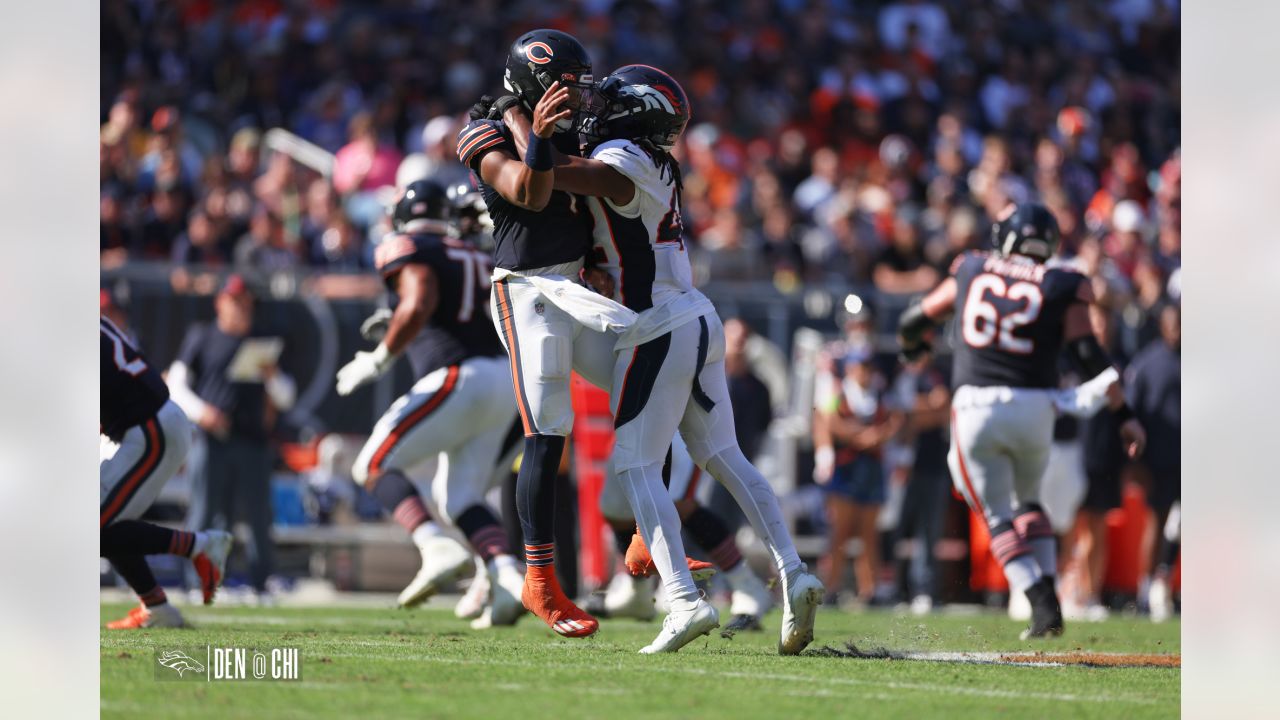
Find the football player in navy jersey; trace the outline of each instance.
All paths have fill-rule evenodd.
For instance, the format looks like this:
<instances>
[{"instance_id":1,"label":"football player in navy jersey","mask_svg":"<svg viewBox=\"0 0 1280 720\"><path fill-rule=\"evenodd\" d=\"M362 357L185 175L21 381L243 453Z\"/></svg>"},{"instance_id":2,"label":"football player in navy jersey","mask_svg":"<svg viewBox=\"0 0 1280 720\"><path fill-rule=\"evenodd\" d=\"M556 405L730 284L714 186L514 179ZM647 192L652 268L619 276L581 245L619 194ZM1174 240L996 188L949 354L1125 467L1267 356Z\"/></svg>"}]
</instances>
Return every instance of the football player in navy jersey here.
<instances>
[{"instance_id":1,"label":"football player in navy jersey","mask_svg":"<svg viewBox=\"0 0 1280 720\"><path fill-rule=\"evenodd\" d=\"M490 269L488 258L473 246L454 237L448 219L452 212L443 186L429 179L409 184L393 210L393 232L376 247L375 262L386 283L394 309L381 342L370 352L361 352L338 372L336 390L344 396L386 372L400 354L407 355L417 380L409 392L394 402L376 425L353 468L353 475L410 534L422 555L422 569L398 598L401 606L416 606L458 576L472 560L466 550L439 530L407 472L427 460L438 461L430 492L444 521L460 530L487 567L489 582L489 614L485 624L512 625L523 612L519 598L523 579L500 522L483 496L501 474L503 456L509 468L515 447L514 437L509 441L516 415L507 360L487 313Z\"/></svg>"},{"instance_id":2,"label":"football player in navy jersey","mask_svg":"<svg viewBox=\"0 0 1280 720\"><path fill-rule=\"evenodd\" d=\"M591 383L607 387L612 366L614 333L634 321L635 313L579 284L591 238L591 218L579 196L553 189L552 153L579 154L574 115L586 106L593 88L591 57L573 36L555 30L534 30L519 37L507 52L505 86L512 93L473 113L474 119L459 133L457 155L473 171L494 226L493 317L509 355L517 403L525 437L524 452L517 480L517 508L524 536L527 571L522 597L525 606L561 636L586 637L598 630L598 622L566 597L556 578L554 566L554 483L573 420L570 391L571 371L576 370ZM532 115L532 126L523 134L514 132L500 116L514 106Z\"/></svg>"},{"instance_id":3,"label":"football player in navy jersey","mask_svg":"<svg viewBox=\"0 0 1280 720\"><path fill-rule=\"evenodd\" d=\"M620 67L600 82L583 117L583 135L589 142L589 156L555 155L553 189L583 194L593 221L594 254L598 267L607 272L620 302L638 315L636 321L619 335L610 384L615 420L615 443L609 480L622 485L663 583L672 612L658 637L641 653L672 652L719 624L715 608L701 599L686 564L680 536L680 516L661 480L663 461L677 428L695 462L728 488L770 550L783 583L783 618L778 647L782 654L797 654L812 640L815 615L823 595L822 585L800 561L771 486L746 458L737 443L724 365L725 333L712 303L694 287L680 219L680 169L671 152L691 116L688 100L679 83L662 70L642 65ZM511 127L528 123L516 111L504 116ZM527 160L535 150L523 148Z\"/></svg>"},{"instance_id":4,"label":"football player in navy jersey","mask_svg":"<svg viewBox=\"0 0 1280 720\"><path fill-rule=\"evenodd\" d=\"M1055 219L1043 205L1029 203L1011 207L992 228L992 250L966 252L954 260L948 279L904 312L898 328L904 355L911 359L928 350L931 328L956 314L958 326L953 370L952 443L948 456L953 482L973 510L986 519L992 535L991 548L1014 592L1025 593L1032 606L1032 620L1022 637L1058 636L1063 630L1062 612L1055 588L1056 552L1054 533L1040 503L1040 484L1047 466L1056 410L1084 415L1107 405L1122 418L1120 431L1130 458L1142 453L1146 434L1124 401L1117 372L1094 336L1088 310L1094 300L1091 283L1082 275L1069 269L1045 265L1058 248L1059 234ZM1065 348L1087 382L1071 391L1058 391L1058 355Z\"/></svg>"},{"instance_id":5,"label":"football player in navy jersey","mask_svg":"<svg viewBox=\"0 0 1280 720\"><path fill-rule=\"evenodd\" d=\"M180 612L170 604L144 559L146 555L168 554L191 558L198 575L205 604L211 603L223 576L232 541L230 533L214 530L187 532L172 530L138 520L186 458L192 431L188 419L170 399L164 380L113 322L101 316L100 321L100 431L110 442L100 462L100 552L138 595L142 603L122 619L107 624L109 629L133 629L155 627L180 627L184 624Z\"/></svg>"}]
</instances>

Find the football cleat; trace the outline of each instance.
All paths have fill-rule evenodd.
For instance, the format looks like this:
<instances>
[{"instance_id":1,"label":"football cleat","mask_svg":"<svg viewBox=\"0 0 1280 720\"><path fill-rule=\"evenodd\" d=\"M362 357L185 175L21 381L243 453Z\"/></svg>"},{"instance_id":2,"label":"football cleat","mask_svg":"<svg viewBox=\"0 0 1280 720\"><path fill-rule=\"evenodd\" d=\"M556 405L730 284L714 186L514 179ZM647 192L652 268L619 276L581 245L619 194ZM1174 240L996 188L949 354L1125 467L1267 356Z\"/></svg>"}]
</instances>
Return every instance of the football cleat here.
<instances>
[{"instance_id":1,"label":"football cleat","mask_svg":"<svg viewBox=\"0 0 1280 720\"><path fill-rule=\"evenodd\" d=\"M640 650L640 654L674 653L700 636L708 635L711 630L719 626L718 611L704 599L699 598L691 607L685 610L674 610L664 619L662 629L653 642Z\"/></svg>"},{"instance_id":2,"label":"football cleat","mask_svg":"<svg viewBox=\"0 0 1280 720\"><path fill-rule=\"evenodd\" d=\"M524 607L537 616L559 635L574 638L591 636L599 629L599 622L582 610L566 597L560 587L553 568L549 566L529 567L525 577L521 594L521 600Z\"/></svg>"},{"instance_id":3,"label":"football cleat","mask_svg":"<svg viewBox=\"0 0 1280 720\"><path fill-rule=\"evenodd\" d=\"M470 553L458 541L446 536L434 536L423 542L419 547L422 558L422 567L410 584L399 594L398 601L399 607L408 608L417 606L438 592L445 586L457 579L471 562Z\"/></svg>"},{"instance_id":4,"label":"football cleat","mask_svg":"<svg viewBox=\"0 0 1280 720\"><path fill-rule=\"evenodd\" d=\"M633 536L625 558L625 563L629 573L637 577L646 577L656 574L656 568L642 535L637 531ZM696 582L707 580L715 574L716 570L713 564L686 557L688 569Z\"/></svg>"},{"instance_id":5,"label":"football cleat","mask_svg":"<svg viewBox=\"0 0 1280 720\"><path fill-rule=\"evenodd\" d=\"M460 619L475 619L480 617L487 604L490 593L489 578L484 564L477 557L475 561L476 567L476 573L471 583L454 608L455 616Z\"/></svg>"},{"instance_id":6,"label":"football cleat","mask_svg":"<svg viewBox=\"0 0 1280 720\"><path fill-rule=\"evenodd\" d=\"M627 573L618 573L613 578L604 597L604 608L609 618L632 618L645 621L653 619L656 613L651 581L644 577L634 577Z\"/></svg>"},{"instance_id":7,"label":"football cleat","mask_svg":"<svg viewBox=\"0 0 1280 720\"><path fill-rule=\"evenodd\" d=\"M106 627L113 630L155 628L180 628L186 625L179 611L168 602L148 608L144 605L140 605L131 609L124 618L107 623Z\"/></svg>"},{"instance_id":8,"label":"football cleat","mask_svg":"<svg viewBox=\"0 0 1280 720\"><path fill-rule=\"evenodd\" d=\"M749 631L762 631L763 627L759 616L747 614L737 614L732 616L731 621L722 628L720 634L723 639L732 639L738 632Z\"/></svg>"},{"instance_id":9,"label":"football cleat","mask_svg":"<svg viewBox=\"0 0 1280 720\"><path fill-rule=\"evenodd\" d=\"M489 601L487 609L490 625L505 626L513 625L525 611L521 599L525 579L513 562L499 567L494 559L488 563L488 574L491 579Z\"/></svg>"},{"instance_id":10,"label":"football cleat","mask_svg":"<svg viewBox=\"0 0 1280 720\"><path fill-rule=\"evenodd\" d=\"M807 566L801 565L800 570L790 582L784 581L784 607L778 649L780 655L797 655L814 639L813 630L818 607L822 604L825 591L823 584L814 576L807 572Z\"/></svg>"},{"instance_id":11,"label":"football cleat","mask_svg":"<svg viewBox=\"0 0 1280 720\"><path fill-rule=\"evenodd\" d=\"M1022 640L1034 638L1060 636L1064 630L1063 614L1054 585L1054 579L1046 575L1025 591L1032 608L1031 624L1019 635Z\"/></svg>"},{"instance_id":12,"label":"football cleat","mask_svg":"<svg viewBox=\"0 0 1280 720\"><path fill-rule=\"evenodd\" d=\"M203 604L208 605L212 603L215 595L224 578L227 559L233 543L233 538L230 533L219 530L208 530L203 532L206 537L203 549L192 558L193 565L199 577Z\"/></svg>"}]
</instances>

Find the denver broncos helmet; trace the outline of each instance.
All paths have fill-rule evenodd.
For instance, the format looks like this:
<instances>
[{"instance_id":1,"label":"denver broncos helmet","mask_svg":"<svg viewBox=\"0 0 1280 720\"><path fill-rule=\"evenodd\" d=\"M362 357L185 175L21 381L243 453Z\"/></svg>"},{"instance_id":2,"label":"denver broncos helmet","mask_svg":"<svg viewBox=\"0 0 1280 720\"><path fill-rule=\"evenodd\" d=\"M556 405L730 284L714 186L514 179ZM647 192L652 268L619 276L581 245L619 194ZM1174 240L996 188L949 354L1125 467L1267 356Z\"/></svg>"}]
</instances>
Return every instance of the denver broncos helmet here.
<instances>
[{"instance_id":1,"label":"denver broncos helmet","mask_svg":"<svg viewBox=\"0 0 1280 720\"><path fill-rule=\"evenodd\" d=\"M392 211L392 229L397 232L408 232L416 230L444 234L448 229L451 207L445 187L437 181L430 179L421 179L408 184L403 194L397 201Z\"/></svg>"},{"instance_id":2,"label":"denver broncos helmet","mask_svg":"<svg viewBox=\"0 0 1280 720\"><path fill-rule=\"evenodd\" d=\"M511 46L505 65L504 86L521 100L530 113L555 81L571 89L570 98L566 106L576 111L582 109L594 88L591 58L583 45L571 35L557 30L539 29L522 34ZM564 121L569 126L559 128L566 131L573 126L569 121Z\"/></svg>"},{"instance_id":3,"label":"denver broncos helmet","mask_svg":"<svg viewBox=\"0 0 1280 720\"><path fill-rule=\"evenodd\" d=\"M678 82L664 71L645 65L628 65L617 69L600 82L594 101L598 104L583 124L582 132L589 140L597 142L612 138L624 138L646 141L664 152L670 151L688 124L691 114L687 96Z\"/></svg>"},{"instance_id":4,"label":"denver broncos helmet","mask_svg":"<svg viewBox=\"0 0 1280 720\"><path fill-rule=\"evenodd\" d=\"M991 239L992 249L1001 256L1022 255L1042 263L1048 260L1057 250L1060 243L1060 230L1052 213L1044 206L1038 203L1024 203L1014 207L1013 211L993 224Z\"/></svg>"}]
</instances>

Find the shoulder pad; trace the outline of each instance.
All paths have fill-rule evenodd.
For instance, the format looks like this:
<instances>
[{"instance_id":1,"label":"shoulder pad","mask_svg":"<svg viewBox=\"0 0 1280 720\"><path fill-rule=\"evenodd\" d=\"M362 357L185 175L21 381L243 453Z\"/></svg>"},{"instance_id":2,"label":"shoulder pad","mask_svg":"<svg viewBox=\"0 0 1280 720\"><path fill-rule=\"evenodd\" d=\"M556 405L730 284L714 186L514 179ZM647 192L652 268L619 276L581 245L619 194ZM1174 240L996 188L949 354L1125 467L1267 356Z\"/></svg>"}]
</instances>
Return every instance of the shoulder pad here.
<instances>
[{"instance_id":1,"label":"shoulder pad","mask_svg":"<svg viewBox=\"0 0 1280 720\"><path fill-rule=\"evenodd\" d=\"M399 268L417 251L417 246L409 236L401 234L392 234L384 238L376 247L374 255L376 269L385 275Z\"/></svg>"},{"instance_id":2,"label":"shoulder pad","mask_svg":"<svg viewBox=\"0 0 1280 720\"><path fill-rule=\"evenodd\" d=\"M472 163L482 157L485 151L501 144L506 140L506 125L499 120L479 119L469 122L459 133L456 153L459 159L465 166L474 169Z\"/></svg>"},{"instance_id":3,"label":"shoulder pad","mask_svg":"<svg viewBox=\"0 0 1280 720\"><path fill-rule=\"evenodd\" d=\"M948 272L948 274L952 276L956 275L967 261L973 258L985 258L985 254L974 250L967 250L958 255L952 262Z\"/></svg>"}]
</instances>

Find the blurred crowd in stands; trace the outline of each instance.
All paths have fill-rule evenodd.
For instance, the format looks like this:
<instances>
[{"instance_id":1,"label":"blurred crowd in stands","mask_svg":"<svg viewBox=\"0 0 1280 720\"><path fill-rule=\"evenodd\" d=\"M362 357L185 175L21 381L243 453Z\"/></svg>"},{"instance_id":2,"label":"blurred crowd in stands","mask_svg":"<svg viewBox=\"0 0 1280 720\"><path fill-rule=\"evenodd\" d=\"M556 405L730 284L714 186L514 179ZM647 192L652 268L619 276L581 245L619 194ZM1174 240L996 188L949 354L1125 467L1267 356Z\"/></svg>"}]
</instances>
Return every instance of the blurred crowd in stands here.
<instances>
[{"instance_id":1,"label":"blurred crowd in stands","mask_svg":"<svg viewBox=\"0 0 1280 720\"><path fill-rule=\"evenodd\" d=\"M1095 317L1111 352L1124 362L1167 338L1161 313L1180 302L1180 10L1178 0L895 0L582 0L578 2L395 0L342 3L332 0L104 0L102 8L101 251L104 269L141 259L262 271L302 268L341 273L368 269L394 186L428 175L467 178L453 153L455 134L478 95L499 91L507 45L523 30L547 26L571 32L590 48L598 78L621 64L640 62L664 68L683 83L694 117L677 152L684 172L684 223L700 281L757 281L791 294L814 285L860 288L871 312L883 298L923 293L943 277L956 254L988 244L990 219L1010 202L1037 199L1053 210L1064 236L1062 256L1091 277L1106 312ZM931 367L875 370L848 336L822 366L835 383L896 392L923 422L913 429L896 411L878 414L870 394L840 401L890 427L866 445L874 449L907 432L933 444L885 462L884 474L906 473L920 455L944 478L945 380ZM267 130L281 127L337 156L328 177L264 146ZM861 515L839 515L840 532L854 536ZM863 489L856 504L878 506L885 492ZM835 392L818 400L819 415L838 404ZM865 321L852 312L847 331ZM875 569L861 568L863 587Z\"/></svg>"}]
</instances>

